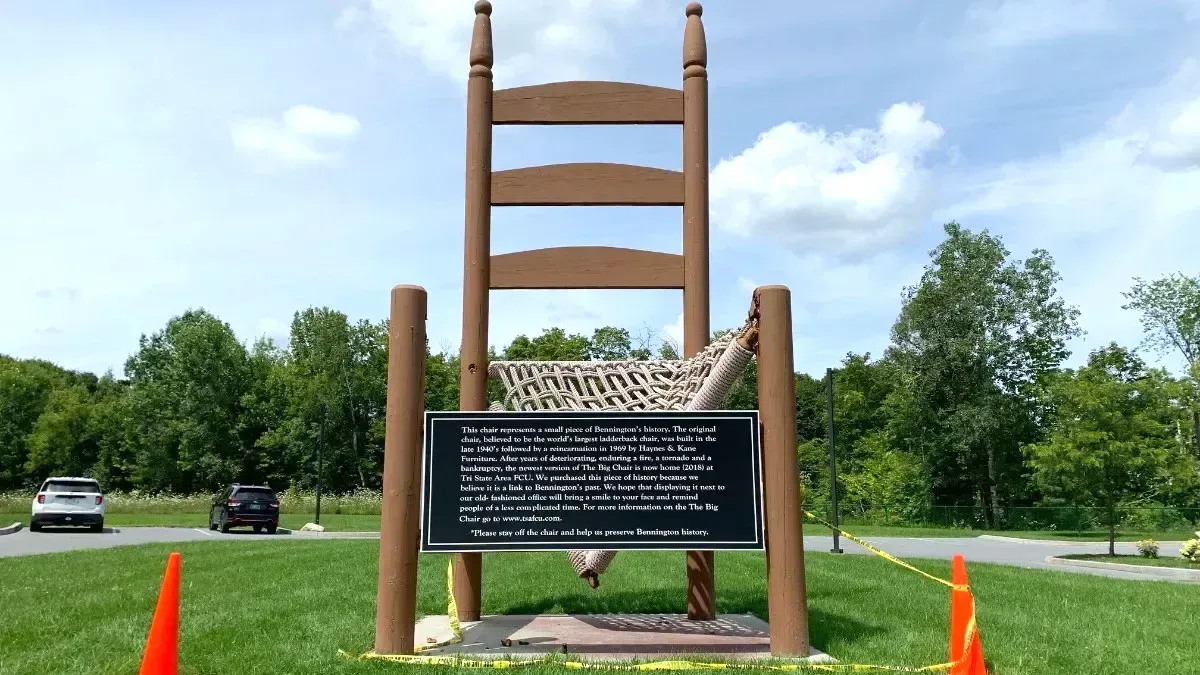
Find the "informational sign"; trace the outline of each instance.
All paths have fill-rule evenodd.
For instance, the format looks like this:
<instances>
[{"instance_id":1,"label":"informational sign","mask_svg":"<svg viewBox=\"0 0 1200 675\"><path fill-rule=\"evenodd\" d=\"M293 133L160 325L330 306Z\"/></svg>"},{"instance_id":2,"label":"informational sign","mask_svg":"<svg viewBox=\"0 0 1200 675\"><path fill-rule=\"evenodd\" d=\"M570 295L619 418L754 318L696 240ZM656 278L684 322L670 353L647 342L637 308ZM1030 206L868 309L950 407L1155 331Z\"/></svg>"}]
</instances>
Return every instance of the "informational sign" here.
<instances>
[{"instance_id":1,"label":"informational sign","mask_svg":"<svg viewBox=\"0 0 1200 675\"><path fill-rule=\"evenodd\" d=\"M428 552L461 552L588 549L625 550L764 550L758 411L598 412L431 412L426 412L423 469L421 550Z\"/></svg>"}]
</instances>

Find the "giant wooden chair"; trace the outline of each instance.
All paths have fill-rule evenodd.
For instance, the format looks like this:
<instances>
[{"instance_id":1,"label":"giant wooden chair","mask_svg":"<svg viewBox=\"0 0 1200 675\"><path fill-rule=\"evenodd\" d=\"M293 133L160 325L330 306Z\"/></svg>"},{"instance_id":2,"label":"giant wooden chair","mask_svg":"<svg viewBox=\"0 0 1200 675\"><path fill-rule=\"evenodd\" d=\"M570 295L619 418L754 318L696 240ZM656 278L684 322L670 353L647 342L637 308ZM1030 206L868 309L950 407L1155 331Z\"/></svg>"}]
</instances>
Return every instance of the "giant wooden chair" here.
<instances>
[{"instance_id":1,"label":"giant wooden chair","mask_svg":"<svg viewBox=\"0 0 1200 675\"><path fill-rule=\"evenodd\" d=\"M460 410L517 409L672 410L718 406L751 353L736 331L709 345L709 265L707 52L699 3L686 6L682 90L615 82L560 82L493 91L491 3L481 0L475 4L468 87L463 307ZM684 355L680 360L602 364L575 362L488 362L489 293L494 289L679 289L683 291ZM809 654L797 469L789 291L781 286L757 288L746 329L758 329L759 392L766 519L769 606L772 653L781 656ZM417 528L415 495L419 490L420 403L424 373L426 293L418 287L397 286L392 294L387 426L376 652L411 652L415 597ZM490 217L493 206L590 206L682 206L683 255L610 247L560 247L491 255ZM619 164L577 163L492 171L492 125L670 124L683 126L683 172ZM696 620L715 619L713 555L709 550L686 553L687 617ZM459 621L478 621L481 616L481 553L455 553L452 592ZM498 377L507 391L504 401L488 405L488 374Z\"/></svg>"}]
</instances>

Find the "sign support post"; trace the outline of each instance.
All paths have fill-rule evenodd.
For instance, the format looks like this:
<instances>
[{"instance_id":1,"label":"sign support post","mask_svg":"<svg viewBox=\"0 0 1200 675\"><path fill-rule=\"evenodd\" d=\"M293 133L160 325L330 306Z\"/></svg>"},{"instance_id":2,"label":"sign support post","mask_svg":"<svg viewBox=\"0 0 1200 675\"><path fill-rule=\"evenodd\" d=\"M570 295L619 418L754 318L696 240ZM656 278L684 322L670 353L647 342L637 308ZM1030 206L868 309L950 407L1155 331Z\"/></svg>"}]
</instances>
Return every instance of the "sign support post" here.
<instances>
[{"instance_id":1,"label":"sign support post","mask_svg":"<svg viewBox=\"0 0 1200 675\"><path fill-rule=\"evenodd\" d=\"M419 286L396 286L391 292L391 301L382 506L378 578L375 652L381 654L413 654L415 637L419 510L426 343L427 292Z\"/></svg>"}]
</instances>

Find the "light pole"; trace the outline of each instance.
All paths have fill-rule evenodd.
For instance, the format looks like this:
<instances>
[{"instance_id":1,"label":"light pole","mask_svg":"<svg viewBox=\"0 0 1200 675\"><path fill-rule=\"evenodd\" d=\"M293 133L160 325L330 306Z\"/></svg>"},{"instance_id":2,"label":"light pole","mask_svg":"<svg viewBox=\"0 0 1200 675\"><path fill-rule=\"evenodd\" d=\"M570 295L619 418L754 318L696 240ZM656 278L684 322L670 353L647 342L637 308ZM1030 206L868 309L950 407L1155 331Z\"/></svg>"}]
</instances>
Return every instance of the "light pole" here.
<instances>
[{"instance_id":1,"label":"light pole","mask_svg":"<svg viewBox=\"0 0 1200 675\"><path fill-rule=\"evenodd\" d=\"M839 544L839 517L837 499L837 475L835 441L834 400L834 382L833 377L834 369L828 367L826 371L827 395L828 441L829 457L830 485L831 513L833 527L833 547L830 552L837 553L844 553Z\"/></svg>"},{"instance_id":2,"label":"light pole","mask_svg":"<svg viewBox=\"0 0 1200 675\"><path fill-rule=\"evenodd\" d=\"M320 513L323 467L323 444L324 434L327 412L327 407L326 403L322 402L321 407L321 417L319 429L318 450L318 464L316 488L316 498L314 523L320 525Z\"/></svg>"}]
</instances>

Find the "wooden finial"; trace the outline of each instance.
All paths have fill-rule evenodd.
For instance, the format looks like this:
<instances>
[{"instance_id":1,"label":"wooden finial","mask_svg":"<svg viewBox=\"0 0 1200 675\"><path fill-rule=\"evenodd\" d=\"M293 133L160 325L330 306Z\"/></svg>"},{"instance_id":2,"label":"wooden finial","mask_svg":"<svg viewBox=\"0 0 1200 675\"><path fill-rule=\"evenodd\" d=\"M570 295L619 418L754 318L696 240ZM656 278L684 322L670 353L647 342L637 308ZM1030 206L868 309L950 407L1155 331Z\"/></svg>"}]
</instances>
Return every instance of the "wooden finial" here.
<instances>
[{"instance_id":1,"label":"wooden finial","mask_svg":"<svg viewBox=\"0 0 1200 675\"><path fill-rule=\"evenodd\" d=\"M706 40L701 16L703 11L701 4L697 2L690 2L684 11L687 18L685 29L683 55L684 79L706 76L707 54Z\"/></svg>"},{"instance_id":2,"label":"wooden finial","mask_svg":"<svg viewBox=\"0 0 1200 675\"><path fill-rule=\"evenodd\" d=\"M490 16L493 8L488 0L478 0L475 4L474 9L476 14L473 29L470 53L470 77L491 77L494 58Z\"/></svg>"}]
</instances>

